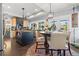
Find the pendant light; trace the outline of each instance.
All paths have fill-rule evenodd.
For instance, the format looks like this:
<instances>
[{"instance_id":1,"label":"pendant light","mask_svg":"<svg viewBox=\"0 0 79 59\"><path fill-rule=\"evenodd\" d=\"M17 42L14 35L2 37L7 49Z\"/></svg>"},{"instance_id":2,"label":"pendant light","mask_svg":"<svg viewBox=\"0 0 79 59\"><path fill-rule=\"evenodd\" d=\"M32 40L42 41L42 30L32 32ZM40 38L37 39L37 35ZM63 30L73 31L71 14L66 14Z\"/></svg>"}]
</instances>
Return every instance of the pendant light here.
<instances>
[{"instance_id":1,"label":"pendant light","mask_svg":"<svg viewBox=\"0 0 79 59\"><path fill-rule=\"evenodd\" d=\"M77 8L75 7L77 7L75 3L72 7L72 11L73 15L75 13L77 13Z\"/></svg>"},{"instance_id":2,"label":"pendant light","mask_svg":"<svg viewBox=\"0 0 79 59\"><path fill-rule=\"evenodd\" d=\"M73 15L75 12L75 7L73 5L72 11L73 9Z\"/></svg>"},{"instance_id":3,"label":"pendant light","mask_svg":"<svg viewBox=\"0 0 79 59\"><path fill-rule=\"evenodd\" d=\"M22 8L23 14L22 16L24 21L25 18L24 13L25 8Z\"/></svg>"},{"instance_id":4,"label":"pendant light","mask_svg":"<svg viewBox=\"0 0 79 59\"><path fill-rule=\"evenodd\" d=\"M23 19L22 17L23 21L23 27L26 27L27 28L29 24L29 22L24 14L24 12L25 8L22 8L23 12Z\"/></svg>"},{"instance_id":5,"label":"pendant light","mask_svg":"<svg viewBox=\"0 0 79 59\"><path fill-rule=\"evenodd\" d=\"M51 8L52 6L50 2L49 6L50 10L49 11L47 19L48 18L53 18L54 16L54 11L53 13Z\"/></svg>"}]
</instances>

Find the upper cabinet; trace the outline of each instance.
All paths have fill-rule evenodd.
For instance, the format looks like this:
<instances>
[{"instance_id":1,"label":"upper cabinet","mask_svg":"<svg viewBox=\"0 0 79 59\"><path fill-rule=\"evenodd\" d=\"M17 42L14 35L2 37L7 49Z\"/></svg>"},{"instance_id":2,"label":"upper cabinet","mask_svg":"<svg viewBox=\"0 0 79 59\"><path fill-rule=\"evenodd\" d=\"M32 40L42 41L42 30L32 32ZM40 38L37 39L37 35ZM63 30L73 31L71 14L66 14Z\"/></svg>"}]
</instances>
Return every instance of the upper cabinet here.
<instances>
[{"instance_id":1,"label":"upper cabinet","mask_svg":"<svg viewBox=\"0 0 79 59\"><path fill-rule=\"evenodd\" d=\"M11 24L12 22L12 26L16 26L16 17L13 17L12 20Z\"/></svg>"}]
</instances>

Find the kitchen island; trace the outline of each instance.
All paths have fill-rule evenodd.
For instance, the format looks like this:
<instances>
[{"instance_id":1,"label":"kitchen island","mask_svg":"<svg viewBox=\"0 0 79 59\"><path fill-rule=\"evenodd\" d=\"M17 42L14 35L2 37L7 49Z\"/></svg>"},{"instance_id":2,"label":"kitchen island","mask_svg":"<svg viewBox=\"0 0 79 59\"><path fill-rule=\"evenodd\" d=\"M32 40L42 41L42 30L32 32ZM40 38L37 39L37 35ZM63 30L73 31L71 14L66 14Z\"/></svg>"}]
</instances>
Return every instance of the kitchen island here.
<instances>
[{"instance_id":1,"label":"kitchen island","mask_svg":"<svg viewBox=\"0 0 79 59\"><path fill-rule=\"evenodd\" d=\"M35 40L34 36L34 32L32 31L28 31L26 30L22 31L24 30L21 31L17 33L16 42L20 44L21 45L25 46L25 45L33 43Z\"/></svg>"}]
</instances>

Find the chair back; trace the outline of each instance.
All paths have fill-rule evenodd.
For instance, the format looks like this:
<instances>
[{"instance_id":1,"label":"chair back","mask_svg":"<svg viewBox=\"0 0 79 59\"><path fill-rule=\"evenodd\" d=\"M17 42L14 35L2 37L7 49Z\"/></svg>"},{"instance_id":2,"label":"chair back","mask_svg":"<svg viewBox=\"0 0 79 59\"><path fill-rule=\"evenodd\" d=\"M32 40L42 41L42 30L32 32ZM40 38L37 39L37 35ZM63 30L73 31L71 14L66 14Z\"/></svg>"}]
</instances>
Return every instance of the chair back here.
<instances>
[{"instance_id":1,"label":"chair back","mask_svg":"<svg viewBox=\"0 0 79 59\"><path fill-rule=\"evenodd\" d=\"M64 49L65 47L66 42L67 34L63 32L58 32L60 33L51 33L51 38L50 42L51 48L56 49Z\"/></svg>"},{"instance_id":2,"label":"chair back","mask_svg":"<svg viewBox=\"0 0 79 59\"><path fill-rule=\"evenodd\" d=\"M35 32L36 36L36 39L38 39L38 38L43 36L42 33L41 35L39 31L37 31Z\"/></svg>"}]
</instances>

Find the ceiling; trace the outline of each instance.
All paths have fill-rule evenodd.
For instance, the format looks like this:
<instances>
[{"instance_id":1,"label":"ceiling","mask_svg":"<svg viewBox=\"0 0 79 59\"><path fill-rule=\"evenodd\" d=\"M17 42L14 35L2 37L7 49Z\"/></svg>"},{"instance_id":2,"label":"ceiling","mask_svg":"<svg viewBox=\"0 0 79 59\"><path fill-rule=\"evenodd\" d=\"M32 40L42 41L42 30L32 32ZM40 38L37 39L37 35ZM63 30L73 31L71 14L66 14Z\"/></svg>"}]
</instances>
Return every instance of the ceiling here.
<instances>
[{"instance_id":1,"label":"ceiling","mask_svg":"<svg viewBox=\"0 0 79 59\"><path fill-rule=\"evenodd\" d=\"M50 6L49 3L3 3L2 7L3 5L3 13L8 13L10 15L22 17L23 13L22 8L25 8L24 13L25 16L27 16L27 18L32 19L30 18L39 17L43 16L42 17L44 16L45 17L49 11L50 10ZM74 4L76 3L52 3L51 6L51 11L57 13L71 9L72 9L73 6L79 6L79 4L78 3Z\"/></svg>"}]
</instances>

